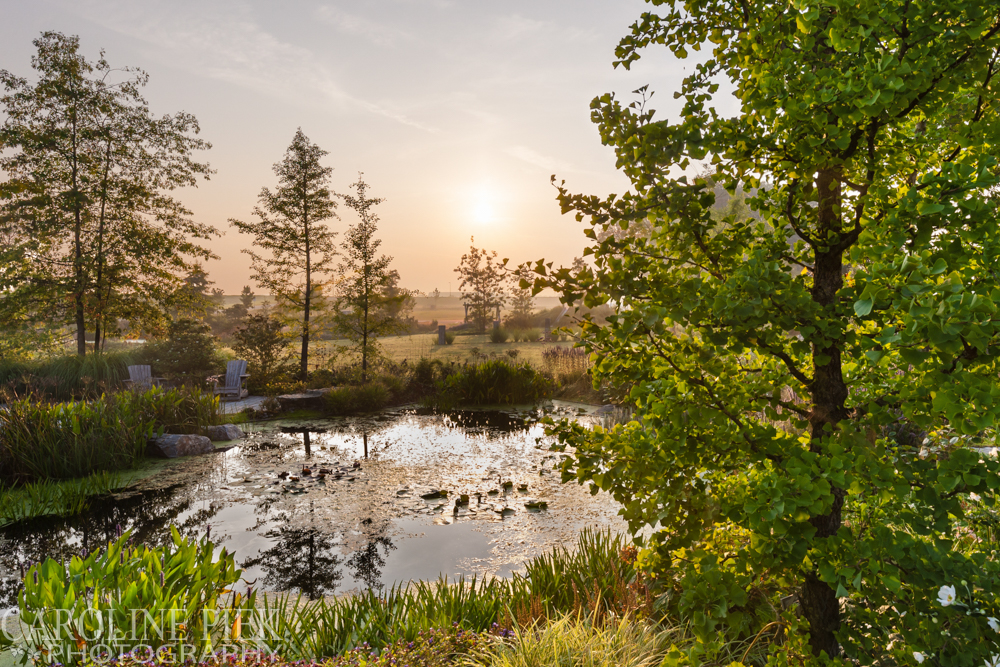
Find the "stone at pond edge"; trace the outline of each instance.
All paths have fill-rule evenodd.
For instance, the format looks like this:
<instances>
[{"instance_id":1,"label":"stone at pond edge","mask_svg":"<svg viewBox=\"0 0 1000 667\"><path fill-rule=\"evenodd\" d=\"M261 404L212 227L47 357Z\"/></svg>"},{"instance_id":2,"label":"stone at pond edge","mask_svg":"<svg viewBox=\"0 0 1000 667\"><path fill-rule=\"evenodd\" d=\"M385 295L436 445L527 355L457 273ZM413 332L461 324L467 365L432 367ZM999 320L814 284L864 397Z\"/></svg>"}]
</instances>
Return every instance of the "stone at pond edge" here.
<instances>
[{"instance_id":1,"label":"stone at pond edge","mask_svg":"<svg viewBox=\"0 0 1000 667\"><path fill-rule=\"evenodd\" d=\"M147 442L147 451L148 455L170 458L209 453L216 451L214 446L209 438L205 436L185 434L187 435L162 435Z\"/></svg>"},{"instance_id":2,"label":"stone at pond edge","mask_svg":"<svg viewBox=\"0 0 1000 667\"><path fill-rule=\"evenodd\" d=\"M213 441L226 441L240 439L245 437L245 433L237 426L233 424L226 424L222 425L217 425L209 426L206 431L207 437Z\"/></svg>"},{"instance_id":3,"label":"stone at pond edge","mask_svg":"<svg viewBox=\"0 0 1000 667\"><path fill-rule=\"evenodd\" d=\"M281 395L277 396L277 400L281 407L282 411L286 411L302 409L323 409L323 396L333 388L325 388L317 390L308 390L301 393Z\"/></svg>"}]
</instances>

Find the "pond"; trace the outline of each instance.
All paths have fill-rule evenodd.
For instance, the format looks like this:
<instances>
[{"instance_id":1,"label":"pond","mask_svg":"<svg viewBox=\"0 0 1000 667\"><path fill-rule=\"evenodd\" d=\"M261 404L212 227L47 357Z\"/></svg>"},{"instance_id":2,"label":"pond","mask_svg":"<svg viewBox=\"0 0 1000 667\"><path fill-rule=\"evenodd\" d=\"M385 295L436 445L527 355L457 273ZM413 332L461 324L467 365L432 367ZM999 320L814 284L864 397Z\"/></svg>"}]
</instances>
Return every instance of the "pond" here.
<instances>
[{"instance_id":1,"label":"pond","mask_svg":"<svg viewBox=\"0 0 1000 667\"><path fill-rule=\"evenodd\" d=\"M268 591L298 591L311 598L443 575L510 575L528 559L558 545L573 546L581 529L589 525L625 532L616 503L603 492L593 497L585 486L562 484L553 468L560 455L549 451L537 410L464 411L442 414L422 409L400 409L368 417L248 424L248 437L224 452L160 463L153 472L112 497L94 499L86 514L68 519L46 518L15 524L0 532L0 606L15 606L20 566L49 557L66 560L72 554L100 547L122 530L132 529L135 540L157 545L169 540L169 524L175 524L183 535L201 536L208 532L215 543L233 553L247 580ZM558 416L591 419L593 409L558 403L545 410Z\"/></svg>"}]
</instances>

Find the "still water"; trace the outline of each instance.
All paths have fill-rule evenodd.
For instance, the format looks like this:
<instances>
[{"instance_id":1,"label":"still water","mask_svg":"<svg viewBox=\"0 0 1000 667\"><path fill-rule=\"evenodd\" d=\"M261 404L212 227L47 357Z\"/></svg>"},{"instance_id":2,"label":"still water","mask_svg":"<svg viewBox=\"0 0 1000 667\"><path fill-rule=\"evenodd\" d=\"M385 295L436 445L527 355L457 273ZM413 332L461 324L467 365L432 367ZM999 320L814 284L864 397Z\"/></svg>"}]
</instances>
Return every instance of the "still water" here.
<instances>
[{"instance_id":1,"label":"still water","mask_svg":"<svg viewBox=\"0 0 1000 667\"><path fill-rule=\"evenodd\" d=\"M465 411L443 414L412 408L366 417L248 425L249 436L224 452L161 463L149 474L114 496L93 500L87 513L70 519L48 518L17 524L0 531L0 606L16 605L19 566L51 557L59 559L104 545L120 529L133 531L135 541L158 545L169 540L169 524L191 537L209 533L215 543L233 553L247 580L268 591L298 591L312 598L411 580L472 574L505 576L521 568L526 560L557 545L572 546L583 526L596 526L624 532L616 503L603 493L592 496L587 488L559 482L559 473L552 470L560 455L550 452L536 411ZM583 408L557 403L555 415L589 419Z\"/></svg>"}]
</instances>

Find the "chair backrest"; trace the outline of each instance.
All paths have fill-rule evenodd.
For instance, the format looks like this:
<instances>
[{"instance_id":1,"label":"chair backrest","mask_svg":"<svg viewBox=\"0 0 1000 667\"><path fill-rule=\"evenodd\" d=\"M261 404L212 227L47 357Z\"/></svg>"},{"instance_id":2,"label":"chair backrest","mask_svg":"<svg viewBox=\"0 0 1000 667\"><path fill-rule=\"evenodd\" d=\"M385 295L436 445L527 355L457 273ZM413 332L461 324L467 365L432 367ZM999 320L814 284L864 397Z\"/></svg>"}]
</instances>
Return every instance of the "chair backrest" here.
<instances>
[{"instance_id":1,"label":"chair backrest","mask_svg":"<svg viewBox=\"0 0 1000 667\"><path fill-rule=\"evenodd\" d=\"M127 367L130 379L135 386L152 386L151 369L150 365L131 365Z\"/></svg>"},{"instance_id":2,"label":"chair backrest","mask_svg":"<svg viewBox=\"0 0 1000 667\"><path fill-rule=\"evenodd\" d=\"M228 388L239 387L241 383L240 377L246 373L247 365L247 360L233 360L228 362L225 381L225 386Z\"/></svg>"}]
</instances>

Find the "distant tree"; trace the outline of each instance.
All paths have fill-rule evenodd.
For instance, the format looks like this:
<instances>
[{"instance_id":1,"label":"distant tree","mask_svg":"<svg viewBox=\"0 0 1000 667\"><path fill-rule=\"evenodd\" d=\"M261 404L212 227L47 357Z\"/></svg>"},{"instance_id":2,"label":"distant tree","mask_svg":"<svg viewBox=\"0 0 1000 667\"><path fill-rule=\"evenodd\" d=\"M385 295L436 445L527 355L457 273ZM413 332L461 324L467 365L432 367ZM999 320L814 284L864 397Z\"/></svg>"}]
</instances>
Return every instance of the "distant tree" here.
<instances>
[{"instance_id":1,"label":"distant tree","mask_svg":"<svg viewBox=\"0 0 1000 667\"><path fill-rule=\"evenodd\" d=\"M214 310L218 311L224 309L225 305L225 296L224 291L220 288L212 288L209 298L210 301Z\"/></svg>"},{"instance_id":2,"label":"distant tree","mask_svg":"<svg viewBox=\"0 0 1000 667\"><path fill-rule=\"evenodd\" d=\"M260 254L252 249L242 250L252 258L253 279L264 289L275 296L284 312L289 313L301 339L299 374L302 379L307 378L310 335L315 326L314 315L323 309L322 292L324 278L329 275L336 252L334 244L335 233L330 230L325 221L336 218L336 204L328 187L332 167L323 167L320 161L328 153L309 141L299 128L282 160L273 166L280 185L273 191L263 187L253 213L259 220L250 223L230 218L230 223L242 232L254 236L253 245L268 254Z\"/></svg>"},{"instance_id":3,"label":"distant tree","mask_svg":"<svg viewBox=\"0 0 1000 667\"><path fill-rule=\"evenodd\" d=\"M240 303L249 311L253 306L255 295L249 285L245 285L240 296Z\"/></svg>"},{"instance_id":4,"label":"distant tree","mask_svg":"<svg viewBox=\"0 0 1000 667\"><path fill-rule=\"evenodd\" d=\"M360 173L358 181L352 185L358 195L339 195L349 207L357 213L360 221L349 228L341 245L343 252L338 271L342 276L337 288L335 313L333 319L335 329L355 344L362 356L362 381L367 380L368 362L378 354L378 337L400 332L407 326L401 316L408 302L412 309L412 298L408 292L398 286L399 276L397 272L388 268L393 258L377 254L381 241L376 236L379 218L372 209L384 199L366 197L368 187Z\"/></svg>"},{"instance_id":5,"label":"distant tree","mask_svg":"<svg viewBox=\"0 0 1000 667\"><path fill-rule=\"evenodd\" d=\"M439 300L441 295L441 291L436 287L430 295L433 299L433 308L437 310Z\"/></svg>"},{"instance_id":6,"label":"distant tree","mask_svg":"<svg viewBox=\"0 0 1000 667\"><path fill-rule=\"evenodd\" d=\"M514 286L511 293L510 302L510 309L507 316L508 326L523 328L531 327L535 303L534 297L531 286L535 277L528 267L520 267L514 274ZM521 287L522 279L524 283L528 287Z\"/></svg>"},{"instance_id":7,"label":"distant tree","mask_svg":"<svg viewBox=\"0 0 1000 667\"><path fill-rule=\"evenodd\" d=\"M192 153L211 145L193 136L199 131L196 119L187 113L154 117L140 91L149 78L142 70L111 67L103 57L93 64L79 53L79 39L47 31L33 42L38 51L31 64L39 76L35 85L3 69L0 77L6 93L0 100L4 121L0 129L0 171L8 179L0 184L0 265L5 266L0 316L14 311L42 313L47 323L74 325L78 354L85 354L87 324L93 325L95 350L120 317L135 322L163 312L176 292L177 274L190 268L189 258L208 258L214 255L189 239L210 237L218 232L189 219L190 212L168 193L211 173L207 165L193 161ZM128 74L124 81L112 82L122 73Z\"/></svg>"},{"instance_id":8,"label":"distant tree","mask_svg":"<svg viewBox=\"0 0 1000 667\"><path fill-rule=\"evenodd\" d=\"M177 318L204 319L212 309L211 290L214 282L209 279L207 273L201 264L195 264L181 281L172 300L175 307L173 311Z\"/></svg>"},{"instance_id":9,"label":"distant tree","mask_svg":"<svg viewBox=\"0 0 1000 667\"><path fill-rule=\"evenodd\" d=\"M284 376L292 370L294 354L289 345L289 336L283 330L283 324L275 318L264 315L255 314L247 316L243 325L232 332L233 339L232 348L237 356L248 361L251 386L263 388Z\"/></svg>"},{"instance_id":10,"label":"distant tree","mask_svg":"<svg viewBox=\"0 0 1000 667\"><path fill-rule=\"evenodd\" d=\"M478 249L472 244L469 252L463 255L455 272L459 274L463 302L469 305L469 314L466 321L471 321L479 332L485 332L488 325L493 320L495 311L506 302L505 290L507 278L504 269L504 263L497 260L497 252ZM474 236L471 241L474 245Z\"/></svg>"}]
</instances>

